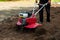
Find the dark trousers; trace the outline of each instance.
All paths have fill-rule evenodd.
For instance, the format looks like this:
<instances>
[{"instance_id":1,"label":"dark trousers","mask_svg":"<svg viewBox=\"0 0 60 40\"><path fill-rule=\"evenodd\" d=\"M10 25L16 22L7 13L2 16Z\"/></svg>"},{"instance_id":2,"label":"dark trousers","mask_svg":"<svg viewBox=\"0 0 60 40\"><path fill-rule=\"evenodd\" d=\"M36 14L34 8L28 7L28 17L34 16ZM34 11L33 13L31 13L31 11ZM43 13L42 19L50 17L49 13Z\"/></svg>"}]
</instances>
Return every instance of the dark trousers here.
<instances>
[{"instance_id":1,"label":"dark trousers","mask_svg":"<svg viewBox=\"0 0 60 40\"><path fill-rule=\"evenodd\" d=\"M49 22L50 22L50 4L46 5L45 8L47 13L47 17L46 21ZM44 7L41 11L39 11L39 17L40 19L39 18L40 22L43 22L43 11ZM39 9L43 6L41 5L39 5Z\"/></svg>"}]
</instances>

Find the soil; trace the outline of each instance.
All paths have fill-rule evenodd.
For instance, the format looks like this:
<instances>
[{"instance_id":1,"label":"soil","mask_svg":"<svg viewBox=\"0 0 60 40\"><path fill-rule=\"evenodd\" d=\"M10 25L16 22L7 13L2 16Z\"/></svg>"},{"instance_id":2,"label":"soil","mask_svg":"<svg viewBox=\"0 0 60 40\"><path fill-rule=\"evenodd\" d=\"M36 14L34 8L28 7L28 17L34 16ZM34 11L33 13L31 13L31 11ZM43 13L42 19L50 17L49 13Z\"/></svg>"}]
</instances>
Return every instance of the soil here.
<instances>
[{"instance_id":1,"label":"soil","mask_svg":"<svg viewBox=\"0 0 60 40\"><path fill-rule=\"evenodd\" d=\"M10 17L6 16L9 18L3 20L3 21L0 22L0 40L60 40L60 7L51 7L51 22L49 23L46 22L46 12L44 10L44 22L42 27L36 28L38 29L34 32L25 32L20 30L16 30L17 26L16 28L16 23L18 19L18 15L17 14L21 11L26 11L24 10L29 11L33 9L31 8L25 9L19 10L21 9L17 10L11 10L7 11L9 10L5 11L6 10L1 11L0 10L1 16L3 12L6 13L10 14L8 13L13 14L15 14ZM4 13L4 15L5 15L5 14ZM38 17L38 16L37 15L37 17Z\"/></svg>"}]
</instances>

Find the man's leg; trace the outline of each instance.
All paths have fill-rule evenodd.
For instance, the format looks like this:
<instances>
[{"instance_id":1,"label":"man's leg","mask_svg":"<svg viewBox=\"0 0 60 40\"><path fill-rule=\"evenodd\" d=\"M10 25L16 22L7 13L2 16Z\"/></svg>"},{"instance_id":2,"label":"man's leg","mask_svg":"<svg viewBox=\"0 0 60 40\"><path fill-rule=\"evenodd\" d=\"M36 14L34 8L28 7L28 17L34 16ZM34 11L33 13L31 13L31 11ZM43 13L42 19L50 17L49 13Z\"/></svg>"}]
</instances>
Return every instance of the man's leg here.
<instances>
[{"instance_id":1,"label":"man's leg","mask_svg":"<svg viewBox=\"0 0 60 40\"><path fill-rule=\"evenodd\" d=\"M46 6L45 7L47 14L47 22L50 22L50 4L49 4Z\"/></svg>"},{"instance_id":2,"label":"man's leg","mask_svg":"<svg viewBox=\"0 0 60 40\"><path fill-rule=\"evenodd\" d=\"M43 9L40 11L39 12L39 19L42 24L43 22ZM39 6L39 10L40 9L42 6Z\"/></svg>"}]
</instances>

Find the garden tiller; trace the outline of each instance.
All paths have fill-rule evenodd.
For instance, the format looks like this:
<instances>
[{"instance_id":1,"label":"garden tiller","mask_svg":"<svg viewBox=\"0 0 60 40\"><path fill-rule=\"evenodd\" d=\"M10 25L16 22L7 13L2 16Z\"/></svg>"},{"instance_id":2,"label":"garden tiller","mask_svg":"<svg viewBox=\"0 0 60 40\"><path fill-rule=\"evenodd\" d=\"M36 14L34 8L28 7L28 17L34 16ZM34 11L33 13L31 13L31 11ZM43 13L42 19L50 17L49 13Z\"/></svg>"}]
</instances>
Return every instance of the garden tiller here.
<instances>
[{"instance_id":1,"label":"garden tiller","mask_svg":"<svg viewBox=\"0 0 60 40\"><path fill-rule=\"evenodd\" d=\"M20 27L24 26L22 27L27 28L34 28L41 27L43 25L38 23L37 24L37 20L36 16L41 9L42 11L42 7L43 8L49 3L44 3L46 4L43 4L41 8L35 13L34 14L35 7L33 8L33 12L32 13L24 12L19 13L19 17L18 21L16 25Z\"/></svg>"}]
</instances>

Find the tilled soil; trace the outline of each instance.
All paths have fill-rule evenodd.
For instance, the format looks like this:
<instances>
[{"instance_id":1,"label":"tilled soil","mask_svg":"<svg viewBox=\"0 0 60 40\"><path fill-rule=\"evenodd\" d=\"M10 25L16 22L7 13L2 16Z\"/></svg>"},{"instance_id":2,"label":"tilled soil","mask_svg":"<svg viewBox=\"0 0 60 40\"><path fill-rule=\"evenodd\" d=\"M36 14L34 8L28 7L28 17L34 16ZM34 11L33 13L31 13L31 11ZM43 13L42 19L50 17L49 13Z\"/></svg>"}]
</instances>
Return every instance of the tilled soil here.
<instances>
[{"instance_id":1,"label":"tilled soil","mask_svg":"<svg viewBox=\"0 0 60 40\"><path fill-rule=\"evenodd\" d=\"M60 8L55 7L57 8L52 7L51 10L51 22L49 23L46 22L46 14L45 14L44 15L44 22L42 27L38 27L36 31L34 32L25 32L21 30L16 30L17 26L16 28L16 23L18 19L18 17L19 16L15 15L3 20L3 21L0 22L0 40L60 40ZM15 13L14 12L16 13L21 10L13 10L15 11L11 11L11 13ZM45 12L44 10L44 14Z\"/></svg>"}]
</instances>

